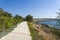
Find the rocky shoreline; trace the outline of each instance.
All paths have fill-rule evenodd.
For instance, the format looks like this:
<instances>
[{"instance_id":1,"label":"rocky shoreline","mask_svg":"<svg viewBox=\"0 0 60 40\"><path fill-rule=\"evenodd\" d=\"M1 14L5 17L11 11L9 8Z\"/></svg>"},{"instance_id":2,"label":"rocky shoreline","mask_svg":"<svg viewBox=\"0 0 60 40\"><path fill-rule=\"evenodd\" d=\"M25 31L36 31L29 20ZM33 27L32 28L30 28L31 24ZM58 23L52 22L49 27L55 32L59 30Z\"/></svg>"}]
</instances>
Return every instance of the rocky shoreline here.
<instances>
[{"instance_id":1,"label":"rocky shoreline","mask_svg":"<svg viewBox=\"0 0 60 40\"><path fill-rule=\"evenodd\" d=\"M59 37L55 35L55 33L51 31L50 27L48 25L42 24L34 23L34 27L35 27L40 30L39 32L39 36L40 34L43 35L45 38L47 40L51 40L49 39L54 40L60 40L60 38ZM41 32L42 30L43 32L44 33ZM45 34L47 36L44 36ZM54 31L54 30L53 29L53 31ZM42 33L43 34L41 34L41 33ZM48 37L48 38L47 39L47 37Z\"/></svg>"}]
</instances>

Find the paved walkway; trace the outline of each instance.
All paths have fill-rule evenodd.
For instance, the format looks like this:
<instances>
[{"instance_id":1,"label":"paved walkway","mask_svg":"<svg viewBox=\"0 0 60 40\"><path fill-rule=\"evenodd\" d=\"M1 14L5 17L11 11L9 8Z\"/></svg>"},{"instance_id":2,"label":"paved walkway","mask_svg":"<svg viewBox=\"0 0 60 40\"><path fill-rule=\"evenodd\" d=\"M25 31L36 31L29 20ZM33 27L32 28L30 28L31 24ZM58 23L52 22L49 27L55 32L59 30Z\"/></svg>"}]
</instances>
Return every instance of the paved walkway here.
<instances>
[{"instance_id":1,"label":"paved walkway","mask_svg":"<svg viewBox=\"0 0 60 40\"><path fill-rule=\"evenodd\" d=\"M19 23L15 29L14 27L14 30L5 36L0 39L1 40L31 40L31 38L29 30L27 24L26 20L24 23L23 21L20 25Z\"/></svg>"}]
</instances>

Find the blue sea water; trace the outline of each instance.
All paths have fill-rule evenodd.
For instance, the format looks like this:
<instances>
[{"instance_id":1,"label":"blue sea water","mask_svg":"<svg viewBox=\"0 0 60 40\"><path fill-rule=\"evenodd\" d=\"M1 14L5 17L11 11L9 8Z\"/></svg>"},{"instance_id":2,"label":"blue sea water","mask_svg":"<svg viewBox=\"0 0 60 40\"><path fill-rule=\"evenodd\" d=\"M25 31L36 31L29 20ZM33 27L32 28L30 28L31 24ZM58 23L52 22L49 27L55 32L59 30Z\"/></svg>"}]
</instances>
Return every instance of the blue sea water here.
<instances>
[{"instance_id":1,"label":"blue sea water","mask_svg":"<svg viewBox=\"0 0 60 40\"><path fill-rule=\"evenodd\" d=\"M60 20L50 20L48 21L42 21L37 23L41 24L45 24L48 25L52 27L54 27L58 29L60 29Z\"/></svg>"}]
</instances>

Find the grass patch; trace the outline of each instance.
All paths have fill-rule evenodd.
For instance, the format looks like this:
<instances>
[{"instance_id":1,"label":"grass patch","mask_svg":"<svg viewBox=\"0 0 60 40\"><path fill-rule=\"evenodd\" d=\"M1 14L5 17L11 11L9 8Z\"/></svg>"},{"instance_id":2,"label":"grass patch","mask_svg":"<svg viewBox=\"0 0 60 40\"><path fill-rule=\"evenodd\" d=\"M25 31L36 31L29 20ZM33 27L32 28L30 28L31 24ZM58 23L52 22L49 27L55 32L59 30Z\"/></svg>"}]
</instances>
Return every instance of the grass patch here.
<instances>
[{"instance_id":1,"label":"grass patch","mask_svg":"<svg viewBox=\"0 0 60 40\"><path fill-rule=\"evenodd\" d=\"M50 27L51 31L54 33L60 38L60 29L57 29Z\"/></svg>"},{"instance_id":2,"label":"grass patch","mask_svg":"<svg viewBox=\"0 0 60 40\"><path fill-rule=\"evenodd\" d=\"M33 23L32 22L28 22L28 24L31 36L32 36L32 40L36 40L36 38L38 31L34 29L32 25Z\"/></svg>"},{"instance_id":3,"label":"grass patch","mask_svg":"<svg viewBox=\"0 0 60 40\"><path fill-rule=\"evenodd\" d=\"M5 31L4 32L0 31L0 39L4 36L11 32L13 30L15 29L13 28L16 28L18 24L22 23L21 22L17 24L16 24L10 28L5 29Z\"/></svg>"},{"instance_id":4,"label":"grass patch","mask_svg":"<svg viewBox=\"0 0 60 40\"><path fill-rule=\"evenodd\" d=\"M40 37L38 34L39 31L33 28L33 23L32 22L28 22L28 24L31 36L32 36L32 40L45 40L42 35Z\"/></svg>"}]
</instances>

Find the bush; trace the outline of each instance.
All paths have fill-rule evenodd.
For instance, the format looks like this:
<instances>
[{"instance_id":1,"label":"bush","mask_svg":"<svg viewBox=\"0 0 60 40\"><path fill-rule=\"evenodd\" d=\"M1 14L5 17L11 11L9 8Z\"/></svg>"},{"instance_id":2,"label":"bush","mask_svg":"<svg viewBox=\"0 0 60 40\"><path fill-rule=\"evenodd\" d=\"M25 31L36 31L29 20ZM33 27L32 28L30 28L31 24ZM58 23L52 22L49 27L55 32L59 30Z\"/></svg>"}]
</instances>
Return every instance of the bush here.
<instances>
[{"instance_id":1,"label":"bush","mask_svg":"<svg viewBox=\"0 0 60 40\"><path fill-rule=\"evenodd\" d=\"M33 23L32 22L28 22L28 24L31 36L32 36L32 40L45 40L43 36L39 36L38 33L39 31L34 28L33 27Z\"/></svg>"},{"instance_id":2,"label":"bush","mask_svg":"<svg viewBox=\"0 0 60 40\"><path fill-rule=\"evenodd\" d=\"M33 16L29 15L26 16L26 21L31 22L33 21Z\"/></svg>"}]
</instances>

